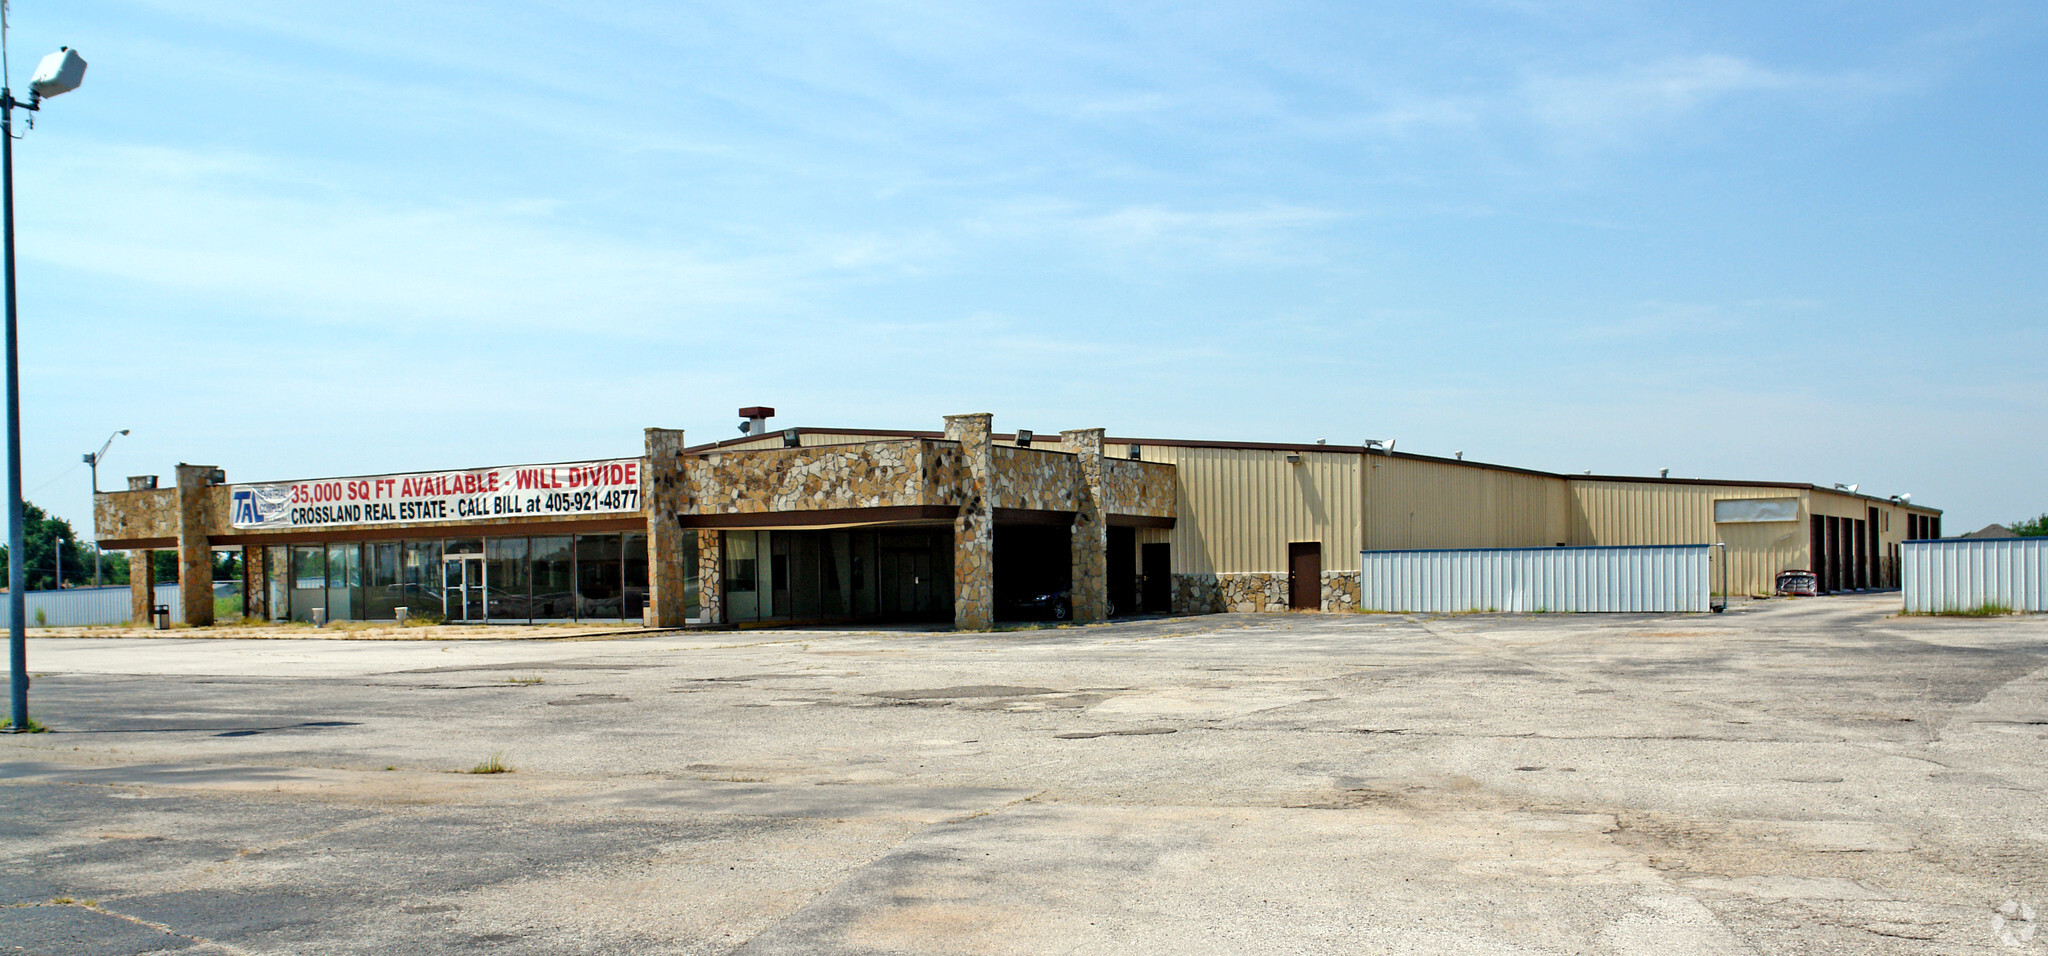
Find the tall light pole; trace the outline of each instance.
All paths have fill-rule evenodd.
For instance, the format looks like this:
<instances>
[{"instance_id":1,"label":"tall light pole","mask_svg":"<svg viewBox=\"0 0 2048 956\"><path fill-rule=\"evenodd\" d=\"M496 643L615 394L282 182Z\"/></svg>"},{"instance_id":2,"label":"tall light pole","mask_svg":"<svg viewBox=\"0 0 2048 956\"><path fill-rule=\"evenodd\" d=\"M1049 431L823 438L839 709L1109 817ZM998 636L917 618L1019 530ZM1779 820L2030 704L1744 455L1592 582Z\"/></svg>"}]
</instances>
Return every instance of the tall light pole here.
<instances>
[{"instance_id":1,"label":"tall light pole","mask_svg":"<svg viewBox=\"0 0 2048 956\"><path fill-rule=\"evenodd\" d=\"M83 461L88 464L91 471L91 481L94 498L93 518L94 522L94 563L95 567L93 584L96 589L101 585L101 553L97 545L96 526L97 464L101 462L114 440L118 437L130 434L130 429L121 429L111 434L98 452L83 454Z\"/></svg>"},{"instance_id":2,"label":"tall light pole","mask_svg":"<svg viewBox=\"0 0 2048 956\"><path fill-rule=\"evenodd\" d=\"M26 103L15 100L4 76L0 76L0 234L4 257L7 416L9 621L11 728L16 733L29 731L25 620L25 559L20 438L19 382L12 172L12 112L17 106L35 112L41 99L71 91L80 84L87 64L76 52L66 47L44 58L31 80L31 97ZM5 21L0 21L0 42L4 42Z\"/></svg>"}]
</instances>

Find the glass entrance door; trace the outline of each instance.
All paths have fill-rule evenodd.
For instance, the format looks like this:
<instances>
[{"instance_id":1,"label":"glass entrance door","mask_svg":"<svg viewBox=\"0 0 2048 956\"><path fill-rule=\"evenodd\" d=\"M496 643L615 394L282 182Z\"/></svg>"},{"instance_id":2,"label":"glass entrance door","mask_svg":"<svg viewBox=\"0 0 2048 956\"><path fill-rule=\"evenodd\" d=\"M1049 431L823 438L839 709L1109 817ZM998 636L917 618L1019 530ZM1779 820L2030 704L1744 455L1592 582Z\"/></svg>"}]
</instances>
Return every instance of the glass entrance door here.
<instances>
[{"instance_id":1,"label":"glass entrance door","mask_svg":"<svg viewBox=\"0 0 2048 956\"><path fill-rule=\"evenodd\" d=\"M447 556L444 562L445 620L449 622L485 623L487 619L486 565L481 554Z\"/></svg>"}]
</instances>

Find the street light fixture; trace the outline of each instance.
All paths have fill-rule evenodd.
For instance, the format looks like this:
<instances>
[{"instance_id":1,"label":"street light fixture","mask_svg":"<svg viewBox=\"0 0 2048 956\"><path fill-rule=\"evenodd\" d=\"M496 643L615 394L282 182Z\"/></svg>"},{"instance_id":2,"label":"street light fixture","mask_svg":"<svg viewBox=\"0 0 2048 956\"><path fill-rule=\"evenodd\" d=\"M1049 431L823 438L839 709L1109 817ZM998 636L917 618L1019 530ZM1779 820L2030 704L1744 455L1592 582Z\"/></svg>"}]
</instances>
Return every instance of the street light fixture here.
<instances>
[{"instance_id":1,"label":"street light fixture","mask_svg":"<svg viewBox=\"0 0 2048 956\"><path fill-rule=\"evenodd\" d=\"M0 245L4 245L5 340L7 417L9 630L11 729L18 734L29 730L25 621L25 560L20 430L19 380L12 171L12 111L18 107L34 112L40 110L40 100L74 90L81 84L87 62L69 47L63 47L42 60L31 80L29 100L22 102L13 97L7 78L0 75ZM4 41L5 22L0 20L0 41ZM0 48L0 62L4 62L4 48Z\"/></svg>"},{"instance_id":2,"label":"street light fixture","mask_svg":"<svg viewBox=\"0 0 2048 956\"><path fill-rule=\"evenodd\" d=\"M98 493L96 475L97 464L101 462L114 440L118 437L130 434L130 429L121 429L111 434L98 452L83 454L83 461L88 464L92 475L92 489L94 497L94 528L96 540L96 497ZM101 587L101 554L95 541L94 550L95 568L93 584L95 588Z\"/></svg>"}]
</instances>

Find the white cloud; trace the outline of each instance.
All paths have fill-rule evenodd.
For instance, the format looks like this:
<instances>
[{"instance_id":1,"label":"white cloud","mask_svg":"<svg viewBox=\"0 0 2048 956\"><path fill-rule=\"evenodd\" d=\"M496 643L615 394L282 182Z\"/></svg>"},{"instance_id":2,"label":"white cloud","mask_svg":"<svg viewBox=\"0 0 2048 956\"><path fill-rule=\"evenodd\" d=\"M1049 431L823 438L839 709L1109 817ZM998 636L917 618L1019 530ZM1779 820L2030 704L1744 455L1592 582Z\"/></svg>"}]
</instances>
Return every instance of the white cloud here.
<instances>
[{"instance_id":1,"label":"white cloud","mask_svg":"<svg viewBox=\"0 0 2048 956\"><path fill-rule=\"evenodd\" d=\"M1521 93L1528 117L1571 145L1600 146L1627 140L1642 131L1691 115L1718 102L1746 96L1799 94L1806 95L1858 86L1864 81L1854 77L1823 77L1775 69L1740 57L1718 54L1673 57L1603 73L1533 76L1524 82Z\"/></svg>"}]
</instances>

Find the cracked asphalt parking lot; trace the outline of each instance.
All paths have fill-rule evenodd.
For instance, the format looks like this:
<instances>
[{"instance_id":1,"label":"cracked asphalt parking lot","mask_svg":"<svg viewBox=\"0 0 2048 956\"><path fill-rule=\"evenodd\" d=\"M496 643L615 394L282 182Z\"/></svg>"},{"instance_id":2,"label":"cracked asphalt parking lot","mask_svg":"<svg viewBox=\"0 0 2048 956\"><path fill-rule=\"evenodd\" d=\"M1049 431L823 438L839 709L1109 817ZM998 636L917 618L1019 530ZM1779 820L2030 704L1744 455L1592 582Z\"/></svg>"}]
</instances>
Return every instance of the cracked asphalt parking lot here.
<instances>
[{"instance_id":1,"label":"cracked asphalt parking lot","mask_svg":"<svg viewBox=\"0 0 2048 956\"><path fill-rule=\"evenodd\" d=\"M1741 604L1726 615L1224 615L990 634L838 631L659 634L623 640L406 642L77 639L31 641L35 710L53 733L0 737L0 953L1489 953L2048 953L2027 913L2048 917L2048 617L1973 620L1890 617L1896 594ZM461 774L497 752L514 773Z\"/></svg>"}]
</instances>

